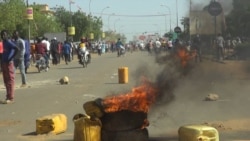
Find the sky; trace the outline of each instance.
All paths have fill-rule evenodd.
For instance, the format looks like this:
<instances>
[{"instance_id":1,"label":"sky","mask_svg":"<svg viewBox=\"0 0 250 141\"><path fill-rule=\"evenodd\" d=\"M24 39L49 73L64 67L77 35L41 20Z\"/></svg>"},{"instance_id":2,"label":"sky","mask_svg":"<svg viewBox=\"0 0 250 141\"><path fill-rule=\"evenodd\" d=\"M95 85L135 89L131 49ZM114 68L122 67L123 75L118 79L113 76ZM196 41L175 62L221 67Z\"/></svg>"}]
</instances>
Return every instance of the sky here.
<instances>
[{"instance_id":1,"label":"sky","mask_svg":"<svg viewBox=\"0 0 250 141\"><path fill-rule=\"evenodd\" d=\"M147 0L72 0L74 3L70 5L68 0L29 0L30 4L34 3L39 4L47 4L50 8L58 6L62 6L69 10L70 10L70 6L72 12L80 10L88 14L90 13L95 16L101 16L104 23L103 29L104 31L111 30L125 35L128 40L132 40L134 36L145 34L153 34L157 33L162 35L171 29L173 30L177 25L177 20L179 28L180 26L182 30L183 28L180 21L181 18L189 16L190 2L192 3L191 8L200 8L205 5L209 4L210 0ZM228 3L226 4L222 4L230 7L229 1L233 0L219 0L223 3Z\"/></svg>"}]
</instances>

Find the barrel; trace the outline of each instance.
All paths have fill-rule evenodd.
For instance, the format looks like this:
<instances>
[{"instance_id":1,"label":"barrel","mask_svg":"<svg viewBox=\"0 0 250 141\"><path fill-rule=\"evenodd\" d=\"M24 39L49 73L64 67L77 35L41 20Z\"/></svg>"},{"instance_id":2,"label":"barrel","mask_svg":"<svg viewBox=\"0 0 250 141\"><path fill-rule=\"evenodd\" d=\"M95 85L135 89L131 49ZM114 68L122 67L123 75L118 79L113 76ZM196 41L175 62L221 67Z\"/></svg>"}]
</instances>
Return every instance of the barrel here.
<instances>
[{"instance_id":1,"label":"barrel","mask_svg":"<svg viewBox=\"0 0 250 141\"><path fill-rule=\"evenodd\" d=\"M128 68L126 67L122 67L118 68L118 73L119 83L121 84L128 83Z\"/></svg>"}]
</instances>

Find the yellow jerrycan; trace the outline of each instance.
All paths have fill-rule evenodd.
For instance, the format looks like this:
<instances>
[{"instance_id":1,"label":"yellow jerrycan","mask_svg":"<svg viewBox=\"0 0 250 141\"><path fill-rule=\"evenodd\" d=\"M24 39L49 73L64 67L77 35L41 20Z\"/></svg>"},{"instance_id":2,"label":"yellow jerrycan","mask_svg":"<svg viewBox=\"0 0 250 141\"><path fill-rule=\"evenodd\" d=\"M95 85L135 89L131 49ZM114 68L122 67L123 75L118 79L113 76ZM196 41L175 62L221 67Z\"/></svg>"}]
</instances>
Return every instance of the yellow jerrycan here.
<instances>
[{"instance_id":1,"label":"yellow jerrycan","mask_svg":"<svg viewBox=\"0 0 250 141\"><path fill-rule=\"evenodd\" d=\"M218 131L214 127L203 125L188 125L184 126L181 126L178 131L179 137L179 141L219 141L219 135Z\"/></svg>"},{"instance_id":2,"label":"yellow jerrycan","mask_svg":"<svg viewBox=\"0 0 250 141\"><path fill-rule=\"evenodd\" d=\"M101 141L101 125L102 127L101 121L97 118L93 118L95 119L90 118L90 116L81 114L76 114L73 119L75 127L74 130L74 141Z\"/></svg>"},{"instance_id":3,"label":"yellow jerrycan","mask_svg":"<svg viewBox=\"0 0 250 141\"><path fill-rule=\"evenodd\" d=\"M36 119L36 133L39 134L49 134L47 133L57 134L65 132L67 128L67 119L66 115L62 114L52 114L50 115L44 116Z\"/></svg>"}]
</instances>

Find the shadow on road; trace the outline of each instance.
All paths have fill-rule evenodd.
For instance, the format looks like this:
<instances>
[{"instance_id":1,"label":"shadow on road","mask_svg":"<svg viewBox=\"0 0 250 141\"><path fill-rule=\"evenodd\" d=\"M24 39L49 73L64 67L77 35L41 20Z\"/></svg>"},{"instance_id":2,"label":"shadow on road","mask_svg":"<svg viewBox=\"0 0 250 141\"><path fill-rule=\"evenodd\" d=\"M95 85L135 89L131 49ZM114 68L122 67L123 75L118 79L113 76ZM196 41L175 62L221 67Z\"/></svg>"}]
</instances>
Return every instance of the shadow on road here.
<instances>
[{"instance_id":1,"label":"shadow on road","mask_svg":"<svg viewBox=\"0 0 250 141\"><path fill-rule=\"evenodd\" d=\"M21 136L37 136L36 132L31 132L29 133L24 134Z\"/></svg>"},{"instance_id":2,"label":"shadow on road","mask_svg":"<svg viewBox=\"0 0 250 141\"><path fill-rule=\"evenodd\" d=\"M115 82L111 83L112 82L108 83L103 83L106 84L121 84L119 83L113 83Z\"/></svg>"},{"instance_id":3,"label":"shadow on road","mask_svg":"<svg viewBox=\"0 0 250 141\"><path fill-rule=\"evenodd\" d=\"M177 141L178 139L178 137L176 136L171 136L169 137L150 137L148 141Z\"/></svg>"},{"instance_id":4,"label":"shadow on road","mask_svg":"<svg viewBox=\"0 0 250 141\"><path fill-rule=\"evenodd\" d=\"M69 67L57 68L58 69L75 69L84 68L81 66L77 67Z\"/></svg>"}]
</instances>

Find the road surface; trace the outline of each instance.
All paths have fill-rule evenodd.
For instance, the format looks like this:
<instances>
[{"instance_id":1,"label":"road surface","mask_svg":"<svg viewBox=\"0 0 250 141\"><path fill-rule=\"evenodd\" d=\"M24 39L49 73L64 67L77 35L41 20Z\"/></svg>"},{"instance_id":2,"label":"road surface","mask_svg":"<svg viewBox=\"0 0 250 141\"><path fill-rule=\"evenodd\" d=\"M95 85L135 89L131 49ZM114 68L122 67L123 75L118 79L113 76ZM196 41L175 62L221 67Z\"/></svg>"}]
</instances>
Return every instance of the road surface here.
<instances>
[{"instance_id":1,"label":"road surface","mask_svg":"<svg viewBox=\"0 0 250 141\"><path fill-rule=\"evenodd\" d=\"M73 141L74 125L71 118L78 113L85 113L82 106L86 102L98 98L102 98L111 94L117 94L129 91L135 86L139 84L140 76L146 73L150 80L154 81L164 69L170 70L175 68L167 63L160 65L155 62L155 57L150 55L146 52L135 52L133 53L127 53L125 57L117 57L115 53L107 53L100 56L93 54L92 62L87 68L83 68L75 59L67 65L63 62L56 66L51 66L51 69L47 72L38 73L34 66L29 69L27 74L28 84L28 88L18 88L21 84L20 75L17 70L16 79L15 104L0 105L0 141ZM242 64L237 62L228 62L221 64L207 60L197 65L191 73L182 77L176 77L174 91L175 99L168 103L158 103L153 110L148 113L150 125L148 126L149 132L150 140L178 141L178 128L183 125L192 124L210 124L218 127L220 134L220 140L245 140L250 139L249 131L250 123L250 112L248 112L249 102L249 86L250 80L247 76L247 71L242 77L242 72L235 71L233 64ZM62 113L66 115L68 119L68 127L66 132L58 135L35 135L35 120L39 117L55 113ZM128 67L129 71L129 84L118 84L118 67ZM204 98L210 93L217 93L220 97L218 101L204 101ZM67 85L60 85L58 81L62 76L68 76L71 82ZM5 89L2 82L0 86L0 98L5 99ZM163 82L166 76L161 76Z\"/></svg>"}]
</instances>

